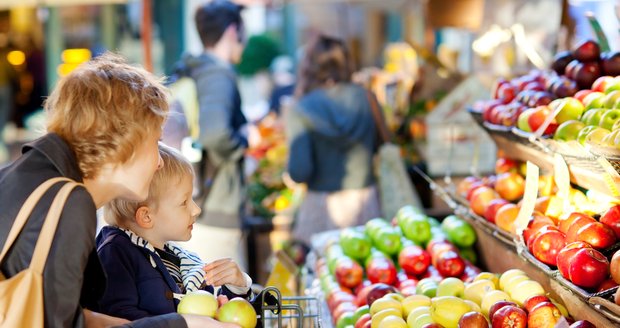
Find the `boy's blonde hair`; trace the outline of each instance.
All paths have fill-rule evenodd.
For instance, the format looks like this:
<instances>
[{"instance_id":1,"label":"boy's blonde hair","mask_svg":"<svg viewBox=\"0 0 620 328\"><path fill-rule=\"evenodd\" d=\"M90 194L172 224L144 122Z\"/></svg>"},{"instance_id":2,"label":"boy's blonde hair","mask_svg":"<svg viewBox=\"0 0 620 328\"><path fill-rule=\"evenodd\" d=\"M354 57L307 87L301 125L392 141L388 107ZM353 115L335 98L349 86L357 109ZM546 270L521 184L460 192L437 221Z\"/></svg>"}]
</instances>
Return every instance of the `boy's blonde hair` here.
<instances>
[{"instance_id":1,"label":"boy's blonde hair","mask_svg":"<svg viewBox=\"0 0 620 328\"><path fill-rule=\"evenodd\" d=\"M60 80L57 86L47 99L44 106L48 114L47 130L57 134L67 142L76 155L78 164L84 178L92 178L97 175L102 165L108 163L125 163L131 159L135 151L147 136L160 132L168 111L168 91L160 79L143 69L129 65L122 57L111 53L106 53L82 65Z\"/></svg>"},{"instance_id":2,"label":"boy's blonde hair","mask_svg":"<svg viewBox=\"0 0 620 328\"><path fill-rule=\"evenodd\" d=\"M135 219L135 215L138 209L143 206L147 206L152 209L156 209L159 203L162 199L162 193L180 182L184 177L189 176L193 179L193 169L191 163L180 153L175 149L160 143L159 146L159 153L163 162L163 167L156 171L149 187L149 194L147 200L140 202L135 202L118 199L113 200L106 205L104 214L106 222L113 225L122 226L124 222L130 221Z\"/></svg>"}]
</instances>

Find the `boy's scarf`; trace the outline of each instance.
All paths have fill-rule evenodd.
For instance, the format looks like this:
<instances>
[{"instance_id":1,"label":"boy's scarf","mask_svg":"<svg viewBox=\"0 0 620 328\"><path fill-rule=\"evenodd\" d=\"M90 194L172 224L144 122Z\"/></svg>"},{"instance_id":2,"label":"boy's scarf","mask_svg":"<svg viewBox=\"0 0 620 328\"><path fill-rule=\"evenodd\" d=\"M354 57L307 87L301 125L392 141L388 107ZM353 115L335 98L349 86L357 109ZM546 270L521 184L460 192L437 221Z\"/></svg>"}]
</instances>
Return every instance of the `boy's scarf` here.
<instances>
[{"instance_id":1,"label":"boy's scarf","mask_svg":"<svg viewBox=\"0 0 620 328\"><path fill-rule=\"evenodd\" d=\"M175 255L180 258L180 267L181 275L186 294L187 293L198 290L205 283L204 270L204 264L197 254L184 249L171 242L169 242L164 245ZM151 254L157 254L154 248L148 241L127 229L120 229L128 235L133 244L145 248L151 252L149 258L152 266L156 268L157 266Z\"/></svg>"}]
</instances>

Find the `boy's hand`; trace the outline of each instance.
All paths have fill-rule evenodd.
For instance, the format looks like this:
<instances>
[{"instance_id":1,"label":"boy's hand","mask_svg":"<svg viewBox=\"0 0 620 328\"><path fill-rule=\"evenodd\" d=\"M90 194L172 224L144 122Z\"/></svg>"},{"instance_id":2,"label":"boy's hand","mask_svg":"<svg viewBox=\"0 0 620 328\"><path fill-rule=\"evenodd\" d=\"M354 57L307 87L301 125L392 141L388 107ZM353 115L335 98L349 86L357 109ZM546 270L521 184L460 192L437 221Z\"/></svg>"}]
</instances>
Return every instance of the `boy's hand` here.
<instances>
[{"instance_id":1,"label":"boy's hand","mask_svg":"<svg viewBox=\"0 0 620 328\"><path fill-rule=\"evenodd\" d=\"M244 274L237 264L231 258L223 258L207 264L204 266L206 282L210 285L216 286L218 287L227 284L240 287L248 287Z\"/></svg>"}]
</instances>

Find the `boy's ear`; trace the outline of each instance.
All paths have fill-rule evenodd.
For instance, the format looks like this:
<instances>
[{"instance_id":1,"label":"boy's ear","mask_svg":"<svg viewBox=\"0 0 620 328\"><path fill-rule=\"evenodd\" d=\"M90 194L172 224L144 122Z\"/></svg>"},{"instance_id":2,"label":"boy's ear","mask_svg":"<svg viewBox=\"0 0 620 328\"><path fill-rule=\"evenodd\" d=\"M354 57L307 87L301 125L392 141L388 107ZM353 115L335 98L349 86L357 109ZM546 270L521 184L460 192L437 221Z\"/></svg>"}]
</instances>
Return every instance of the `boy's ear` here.
<instances>
[{"instance_id":1,"label":"boy's ear","mask_svg":"<svg viewBox=\"0 0 620 328\"><path fill-rule=\"evenodd\" d=\"M148 229L153 227L153 221L150 215L151 215L150 209L146 206L142 206L137 209L135 216L136 222L139 227L143 228Z\"/></svg>"}]
</instances>

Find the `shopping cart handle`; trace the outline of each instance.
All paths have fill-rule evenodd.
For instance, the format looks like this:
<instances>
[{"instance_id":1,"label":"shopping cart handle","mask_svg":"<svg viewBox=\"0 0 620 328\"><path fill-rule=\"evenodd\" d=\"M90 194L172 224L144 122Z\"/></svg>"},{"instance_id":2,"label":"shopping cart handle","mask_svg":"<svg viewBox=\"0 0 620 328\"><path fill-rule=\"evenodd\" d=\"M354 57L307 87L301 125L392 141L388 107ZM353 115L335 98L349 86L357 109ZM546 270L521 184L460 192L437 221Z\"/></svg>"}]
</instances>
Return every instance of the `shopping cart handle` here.
<instances>
[{"instance_id":1,"label":"shopping cart handle","mask_svg":"<svg viewBox=\"0 0 620 328\"><path fill-rule=\"evenodd\" d=\"M269 288L263 290L259 293L256 296L250 303L251 303L257 313L262 313L264 309L270 309L272 313L277 314L281 311L281 304L276 296L271 293Z\"/></svg>"}]
</instances>

